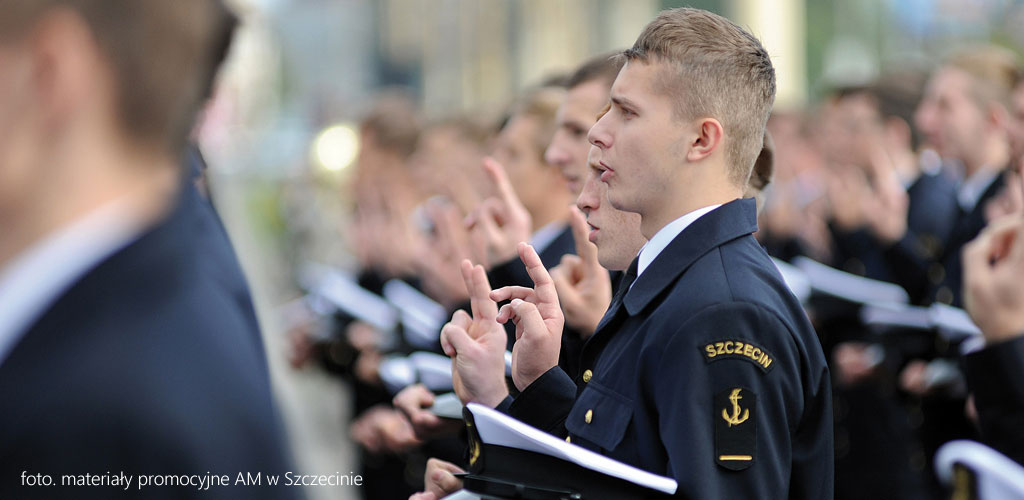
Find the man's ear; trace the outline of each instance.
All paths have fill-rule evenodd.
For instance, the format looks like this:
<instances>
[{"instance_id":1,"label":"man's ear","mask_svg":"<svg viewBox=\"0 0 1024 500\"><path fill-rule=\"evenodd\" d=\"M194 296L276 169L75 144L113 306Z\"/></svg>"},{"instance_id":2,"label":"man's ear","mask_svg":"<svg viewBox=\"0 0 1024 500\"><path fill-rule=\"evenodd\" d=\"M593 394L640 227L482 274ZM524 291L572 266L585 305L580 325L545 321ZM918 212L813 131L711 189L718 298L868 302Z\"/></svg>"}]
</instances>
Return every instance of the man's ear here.
<instances>
[{"instance_id":1,"label":"man's ear","mask_svg":"<svg viewBox=\"0 0 1024 500\"><path fill-rule=\"evenodd\" d=\"M686 156L686 159L691 162L698 162L712 155L720 146L724 138L724 130L721 124L717 119L707 117L698 119L696 123L696 136L691 143Z\"/></svg>"},{"instance_id":2,"label":"man's ear","mask_svg":"<svg viewBox=\"0 0 1024 500\"><path fill-rule=\"evenodd\" d=\"M992 129L1004 130L1009 119L1009 113L1005 106L994 103L989 106L987 115L986 116L986 120Z\"/></svg>"}]
</instances>

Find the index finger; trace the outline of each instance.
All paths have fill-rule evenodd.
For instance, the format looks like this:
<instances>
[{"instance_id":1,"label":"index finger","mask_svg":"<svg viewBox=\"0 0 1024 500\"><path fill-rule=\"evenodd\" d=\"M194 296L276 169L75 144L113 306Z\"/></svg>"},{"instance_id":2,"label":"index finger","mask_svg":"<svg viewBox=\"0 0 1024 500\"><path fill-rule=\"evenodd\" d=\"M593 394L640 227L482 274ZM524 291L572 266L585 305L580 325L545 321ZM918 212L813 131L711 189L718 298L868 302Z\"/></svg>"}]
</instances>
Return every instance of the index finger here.
<instances>
[{"instance_id":1,"label":"index finger","mask_svg":"<svg viewBox=\"0 0 1024 500\"><path fill-rule=\"evenodd\" d=\"M490 297L490 286L486 274L481 266L474 266L467 260L463 260L461 269L470 297L470 301L471 309L474 321L478 320L493 321L497 316L497 305Z\"/></svg>"},{"instance_id":2,"label":"index finger","mask_svg":"<svg viewBox=\"0 0 1024 500\"><path fill-rule=\"evenodd\" d=\"M534 283L534 288L537 298L537 303L538 307L552 305L557 308L559 305L557 294L552 278L544 266L539 256L536 251L531 245L521 242L518 246L520 257L525 266L528 273Z\"/></svg>"},{"instance_id":3,"label":"index finger","mask_svg":"<svg viewBox=\"0 0 1024 500\"><path fill-rule=\"evenodd\" d=\"M575 242L577 255L586 262L591 264L598 262L597 248L595 244L589 241L589 227L582 212L576 207L572 205L571 209L571 217L570 221Z\"/></svg>"},{"instance_id":4,"label":"index finger","mask_svg":"<svg viewBox=\"0 0 1024 500\"><path fill-rule=\"evenodd\" d=\"M508 177L507 173L502 165L492 158L488 157L484 159L483 167L494 185L500 198L509 205L521 203Z\"/></svg>"}]
</instances>

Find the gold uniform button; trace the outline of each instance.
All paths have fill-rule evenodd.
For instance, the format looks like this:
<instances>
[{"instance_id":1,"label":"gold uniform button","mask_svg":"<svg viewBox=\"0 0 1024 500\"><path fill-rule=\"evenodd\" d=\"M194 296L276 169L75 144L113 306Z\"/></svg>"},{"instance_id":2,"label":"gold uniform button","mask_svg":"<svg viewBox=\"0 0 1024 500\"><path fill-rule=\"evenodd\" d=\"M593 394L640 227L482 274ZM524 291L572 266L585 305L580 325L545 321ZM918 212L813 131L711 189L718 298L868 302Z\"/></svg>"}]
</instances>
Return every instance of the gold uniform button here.
<instances>
[{"instance_id":1,"label":"gold uniform button","mask_svg":"<svg viewBox=\"0 0 1024 500\"><path fill-rule=\"evenodd\" d=\"M567 443L571 443L571 436L567 436L565 440Z\"/></svg>"},{"instance_id":2,"label":"gold uniform button","mask_svg":"<svg viewBox=\"0 0 1024 500\"><path fill-rule=\"evenodd\" d=\"M929 279L933 285L938 285L942 283L946 276L945 269L942 265L937 263L933 263L929 268L927 273Z\"/></svg>"},{"instance_id":3,"label":"gold uniform button","mask_svg":"<svg viewBox=\"0 0 1024 500\"><path fill-rule=\"evenodd\" d=\"M592 371L588 369L589 370L585 370L583 374L582 379L584 383L589 383L593 375Z\"/></svg>"},{"instance_id":4,"label":"gold uniform button","mask_svg":"<svg viewBox=\"0 0 1024 500\"><path fill-rule=\"evenodd\" d=\"M592 420L593 416L593 410L591 409L586 412L584 419L586 424L590 424Z\"/></svg>"}]
</instances>

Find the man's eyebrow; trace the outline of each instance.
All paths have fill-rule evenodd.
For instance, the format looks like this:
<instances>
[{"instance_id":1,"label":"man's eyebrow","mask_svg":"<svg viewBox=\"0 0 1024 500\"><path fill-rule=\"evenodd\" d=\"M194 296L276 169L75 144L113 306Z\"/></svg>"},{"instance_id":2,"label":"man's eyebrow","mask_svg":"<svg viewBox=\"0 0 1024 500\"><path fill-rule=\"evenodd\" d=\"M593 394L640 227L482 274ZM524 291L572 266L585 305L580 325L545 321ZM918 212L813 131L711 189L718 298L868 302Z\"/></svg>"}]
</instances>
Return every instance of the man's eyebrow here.
<instances>
[{"instance_id":1,"label":"man's eyebrow","mask_svg":"<svg viewBox=\"0 0 1024 500\"><path fill-rule=\"evenodd\" d=\"M574 128L586 130L590 128L584 123L580 120L574 119L568 119L562 122L561 126L565 128Z\"/></svg>"},{"instance_id":2,"label":"man's eyebrow","mask_svg":"<svg viewBox=\"0 0 1024 500\"><path fill-rule=\"evenodd\" d=\"M633 102L627 98L620 96L611 96L610 101L618 107L624 107L637 108L638 106Z\"/></svg>"}]
</instances>

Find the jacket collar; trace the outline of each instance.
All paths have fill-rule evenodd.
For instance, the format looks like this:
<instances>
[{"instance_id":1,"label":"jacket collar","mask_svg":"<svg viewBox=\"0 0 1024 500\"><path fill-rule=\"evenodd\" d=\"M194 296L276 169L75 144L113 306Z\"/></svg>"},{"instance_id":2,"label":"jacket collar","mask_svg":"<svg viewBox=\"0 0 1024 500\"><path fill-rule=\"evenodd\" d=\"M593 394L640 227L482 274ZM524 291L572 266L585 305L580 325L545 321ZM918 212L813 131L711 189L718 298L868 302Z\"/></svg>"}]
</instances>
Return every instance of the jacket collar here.
<instances>
[{"instance_id":1,"label":"jacket collar","mask_svg":"<svg viewBox=\"0 0 1024 500\"><path fill-rule=\"evenodd\" d=\"M756 208L754 199L739 199L725 204L701 217L685 229L665 248L636 280L624 297L623 304L630 315L635 315L645 308L650 302L669 286L697 259L713 249L729 241L757 231Z\"/></svg>"}]
</instances>

